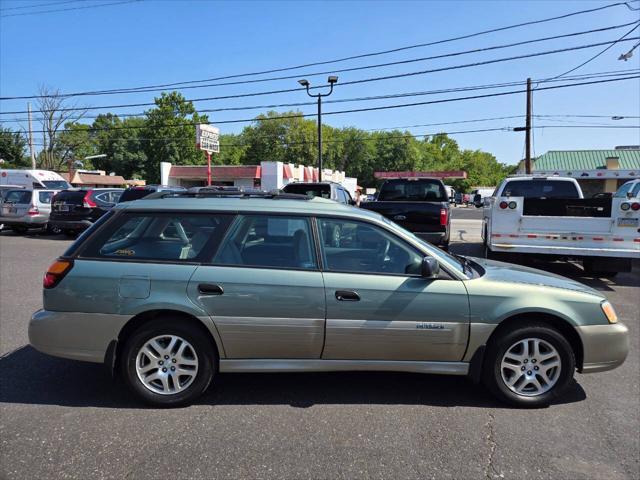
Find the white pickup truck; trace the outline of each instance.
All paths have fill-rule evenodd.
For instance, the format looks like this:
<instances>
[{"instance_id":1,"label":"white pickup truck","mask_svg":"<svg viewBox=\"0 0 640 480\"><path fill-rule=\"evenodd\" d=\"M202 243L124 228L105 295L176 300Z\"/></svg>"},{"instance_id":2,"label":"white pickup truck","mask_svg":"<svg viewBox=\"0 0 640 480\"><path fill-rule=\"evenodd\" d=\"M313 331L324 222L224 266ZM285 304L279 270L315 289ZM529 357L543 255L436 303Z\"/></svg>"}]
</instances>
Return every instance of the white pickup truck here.
<instances>
[{"instance_id":1,"label":"white pickup truck","mask_svg":"<svg viewBox=\"0 0 640 480\"><path fill-rule=\"evenodd\" d=\"M573 178L524 176L506 178L496 190L495 196L485 199L483 209L483 221L482 236L487 257L503 252L522 254L537 254L582 260L586 273L612 276L621 271L630 271L632 258L640 258L640 199L628 194L622 186L618 193L612 197L603 196L585 199L577 181Z\"/></svg>"}]
</instances>

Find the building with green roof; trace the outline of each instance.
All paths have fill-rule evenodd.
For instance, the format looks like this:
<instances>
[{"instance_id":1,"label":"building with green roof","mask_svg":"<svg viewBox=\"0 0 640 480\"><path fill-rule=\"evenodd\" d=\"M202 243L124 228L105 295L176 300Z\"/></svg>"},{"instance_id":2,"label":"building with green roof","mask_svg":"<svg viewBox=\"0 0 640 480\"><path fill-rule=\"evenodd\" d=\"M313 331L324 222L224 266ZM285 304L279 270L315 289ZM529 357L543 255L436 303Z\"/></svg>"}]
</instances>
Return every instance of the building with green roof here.
<instances>
[{"instance_id":1,"label":"building with green roof","mask_svg":"<svg viewBox=\"0 0 640 480\"><path fill-rule=\"evenodd\" d=\"M532 160L532 174L537 175L554 175L574 177L578 180L586 197L603 192L613 192L626 181L633 179L640 178L640 146L629 146L612 149L592 150L551 150ZM520 161L518 169L519 174L525 174L524 161Z\"/></svg>"}]
</instances>

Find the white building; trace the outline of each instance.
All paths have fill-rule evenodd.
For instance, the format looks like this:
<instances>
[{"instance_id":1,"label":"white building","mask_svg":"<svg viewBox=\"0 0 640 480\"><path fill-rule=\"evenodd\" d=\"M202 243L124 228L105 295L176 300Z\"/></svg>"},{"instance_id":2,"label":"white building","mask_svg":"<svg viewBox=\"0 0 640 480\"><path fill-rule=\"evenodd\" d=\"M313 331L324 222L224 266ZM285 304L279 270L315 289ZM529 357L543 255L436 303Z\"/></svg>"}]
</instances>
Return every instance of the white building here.
<instances>
[{"instance_id":1,"label":"white building","mask_svg":"<svg viewBox=\"0 0 640 480\"><path fill-rule=\"evenodd\" d=\"M319 181L318 168L281 162L264 161L259 165L246 165L228 166L212 165L211 170L212 185L218 185L257 188L267 191L279 189L292 182L308 182ZM165 185L175 185L187 187L207 185L207 166L199 165L177 166L167 162L161 162L160 166L161 174L161 183ZM354 197L358 179L345 176L345 172L328 169L323 169L323 181L331 181L342 184Z\"/></svg>"}]
</instances>

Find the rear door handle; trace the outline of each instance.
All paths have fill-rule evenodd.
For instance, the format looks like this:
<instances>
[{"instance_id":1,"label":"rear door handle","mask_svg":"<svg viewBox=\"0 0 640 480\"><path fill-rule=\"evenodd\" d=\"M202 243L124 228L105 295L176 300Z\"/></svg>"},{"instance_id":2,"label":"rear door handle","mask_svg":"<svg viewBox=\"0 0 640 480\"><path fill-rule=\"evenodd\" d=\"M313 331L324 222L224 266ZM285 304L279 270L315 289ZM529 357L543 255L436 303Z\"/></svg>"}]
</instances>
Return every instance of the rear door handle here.
<instances>
[{"instance_id":1,"label":"rear door handle","mask_svg":"<svg viewBox=\"0 0 640 480\"><path fill-rule=\"evenodd\" d=\"M200 294L207 295L221 295L224 293L223 289L220 285L212 284L199 284L198 286L198 290Z\"/></svg>"},{"instance_id":2,"label":"rear door handle","mask_svg":"<svg viewBox=\"0 0 640 480\"><path fill-rule=\"evenodd\" d=\"M353 291L343 290L339 290L335 292L335 298L339 301L359 301L360 297L357 292Z\"/></svg>"}]
</instances>

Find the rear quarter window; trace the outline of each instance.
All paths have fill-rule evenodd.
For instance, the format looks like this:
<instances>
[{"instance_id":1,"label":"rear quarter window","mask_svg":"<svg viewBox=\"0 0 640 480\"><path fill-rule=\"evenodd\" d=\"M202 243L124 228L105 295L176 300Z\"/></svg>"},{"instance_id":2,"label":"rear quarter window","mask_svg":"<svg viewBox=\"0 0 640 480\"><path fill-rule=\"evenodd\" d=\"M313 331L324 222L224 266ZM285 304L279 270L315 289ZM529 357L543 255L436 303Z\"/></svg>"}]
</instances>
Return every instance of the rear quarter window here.
<instances>
[{"instance_id":1,"label":"rear quarter window","mask_svg":"<svg viewBox=\"0 0 640 480\"><path fill-rule=\"evenodd\" d=\"M233 216L226 214L194 214L146 212L144 213L125 213L120 215L93 239L81 256L86 257L120 260L151 260L177 262L183 261L188 262L200 261L203 256L210 257L215 251Z\"/></svg>"},{"instance_id":2,"label":"rear quarter window","mask_svg":"<svg viewBox=\"0 0 640 480\"><path fill-rule=\"evenodd\" d=\"M50 204L54 195L54 192L38 192L39 200L40 203Z\"/></svg>"}]
</instances>

